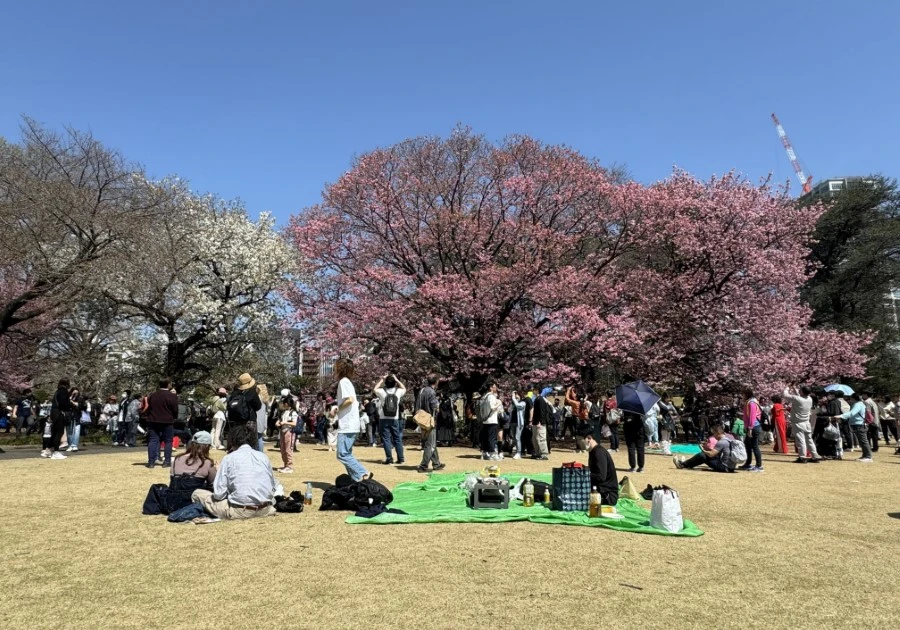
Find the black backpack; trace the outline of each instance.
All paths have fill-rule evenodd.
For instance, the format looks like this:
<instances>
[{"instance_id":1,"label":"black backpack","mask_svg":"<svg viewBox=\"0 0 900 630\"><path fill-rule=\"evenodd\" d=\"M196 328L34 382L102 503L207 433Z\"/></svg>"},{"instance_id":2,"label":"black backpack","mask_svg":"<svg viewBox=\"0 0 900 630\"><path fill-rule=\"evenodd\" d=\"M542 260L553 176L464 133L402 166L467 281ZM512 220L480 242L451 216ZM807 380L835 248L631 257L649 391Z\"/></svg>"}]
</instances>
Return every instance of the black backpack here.
<instances>
[{"instance_id":1,"label":"black backpack","mask_svg":"<svg viewBox=\"0 0 900 630\"><path fill-rule=\"evenodd\" d=\"M594 421L599 421L601 418L601 413L602 409L599 401L592 404L589 414L589 418Z\"/></svg>"},{"instance_id":2,"label":"black backpack","mask_svg":"<svg viewBox=\"0 0 900 630\"><path fill-rule=\"evenodd\" d=\"M227 403L227 420L230 422L245 423L255 419L255 414L250 407L246 396L241 392L237 392L230 396Z\"/></svg>"},{"instance_id":3,"label":"black backpack","mask_svg":"<svg viewBox=\"0 0 900 630\"><path fill-rule=\"evenodd\" d=\"M385 391L386 395L382 408L382 416L388 418L395 418L398 416L399 406L399 399L396 394L396 388L392 394Z\"/></svg>"}]
</instances>

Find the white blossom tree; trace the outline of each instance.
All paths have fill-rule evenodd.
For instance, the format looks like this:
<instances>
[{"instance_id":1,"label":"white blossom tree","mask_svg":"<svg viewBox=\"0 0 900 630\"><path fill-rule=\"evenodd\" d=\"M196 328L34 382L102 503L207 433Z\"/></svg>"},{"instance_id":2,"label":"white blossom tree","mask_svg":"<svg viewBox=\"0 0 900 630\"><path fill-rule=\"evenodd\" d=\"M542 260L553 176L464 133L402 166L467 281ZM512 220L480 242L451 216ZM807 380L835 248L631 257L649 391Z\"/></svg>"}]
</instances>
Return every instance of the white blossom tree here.
<instances>
[{"instance_id":1,"label":"white blossom tree","mask_svg":"<svg viewBox=\"0 0 900 630\"><path fill-rule=\"evenodd\" d=\"M224 363L231 363L253 345L269 343L280 335L279 323L283 310L279 290L291 277L292 258L270 215L264 213L257 222L250 220L241 202L227 202L210 195L200 196L191 193L179 182L180 193L175 196L169 212L142 226L140 246L120 248L104 279L104 294L122 309L123 316L143 328L139 337L145 340L146 350L165 347L165 359L160 371L184 387L201 382Z\"/></svg>"}]
</instances>

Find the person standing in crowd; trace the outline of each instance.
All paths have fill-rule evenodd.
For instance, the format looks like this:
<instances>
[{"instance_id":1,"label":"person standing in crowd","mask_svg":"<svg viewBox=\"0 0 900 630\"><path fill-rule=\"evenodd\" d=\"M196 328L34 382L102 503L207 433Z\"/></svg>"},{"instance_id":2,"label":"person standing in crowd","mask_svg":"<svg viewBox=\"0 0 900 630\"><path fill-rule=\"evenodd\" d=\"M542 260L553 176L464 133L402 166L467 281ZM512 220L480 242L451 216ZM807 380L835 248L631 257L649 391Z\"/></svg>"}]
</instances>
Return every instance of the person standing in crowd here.
<instances>
[{"instance_id":1,"label":"person standing in crowd","mask_svg":"<svg viewBox=\"0 0 900 630\"><path fill-rule=\"evenodd\" d=\"M553 391L551 387L545 387L533 401L532 426L533 459L548 460L549 451L547 441L547 435L548 425L552 424L552 419L554 412L553 406L549 398Z\"/></svg>"},{"instance_id":2,"label":"person standing in crowd","mask_svg":"<svg viewBox=\"0 0 900 630\"><path fill-rule=\"evenodd\" d=\"M82 425L86 415L87 424L90 424L90 404L77 388L73 388L70 393L70 399L74 407L69 416L68 435L68 444L67 452L77 452L79 449Z\"/></svg>"},{"instance_id":3,"label":"person standing in crowd","mask_svg":"<svg viewBox=\"0 0 900 630\"><path fill-rule=\"evenodd\" d=\"M481 423L481 442L482 460L498 460L502 459L498 451L497 441L499 426L499 415L502 410L502 404L497 393L497 384L489 381L482 390L482 394L479 404L479 419Z\"/></svg>"},{"instance_id":4,"label":"person standing in crowd","mask_svg":"<svg viewBox=\"0 0 900 630\"><path fill-rule=\"evenodd\" d=\"M132 448L136 446L137 434L137 428L140 416L141 395L138 391L131 395L129 391L129 400L123 401L124 407L121 424L121 436L120 445L126 448Z\"/></svg>"},{"instance_id":5,"label":"person standing in crowd","mask_svg":"<svg viewBox=\"0 0 900 630\"><path fill-rule=\"evenodd\" d=\"M793 394L788 387L784 392L784 400L790 404L790 420L798 455L795 463L817 463L821 461L815 444L812 438L812 430L810 419L813 402L810 388L804 385L800 388L799 393L794 389ZM806 459L809 454L810 458Z\"/></svg>"},{"instance_id":6,"label":"person standing in crowd","mask_svg":"<svg viewBox=\"0 0 900 630\"><path fill-rule=\"evenodd\" d=\"M513 455L513 459L520 459L522 451L522 433L525 423L525 417L526 403L522 400L520 400L517 391L513 391L511 397L511 423L510 427L515 451Z\"/></svg>"},{"instance_id":7,"label":"person standing in crowd","mask_svg":"<svg viewBox=\"0 0 900 630\"><path fill-rule=\"evenodd\" d=\"M368 429L370 434L369 438L370 446L374 447L378 445L380 437L379 414L378 405L375 399L377 396L374 398L370 397L364 401L364 410L369 419Z\"/></svg>"},{"instance_id":8,"label":"person standing in crowd","mask_svg":"<svg viewBox=\"0 0 900 630\"><path fill-rule=\"evenodd\" d=\"M629 466L628 473L642 473L644 468L645 460L645 423L644 419L641 415L628 411L624 411L623 431L628 452Z\"/></svg>"},{"instance_id":9,"label":"person standing in crowd","mask_svg":"<svg viewBox=\"0 0 900 630\"><path fill-rule=\"evenodd\" d=\"M871 452L877 452L879 447L880 410L876 402L872 396L871 392L862 392L862 400L866 408L865 417L865 423L867 431L867 436L870 446Z\"/></svg>"},{"instance_id":10,"label":"person standing in crowd","mask_svg":"<svg viewBox=\"0 0 900 630\"><path fill-rule=\"evenodd\" d=\"M396 451L397 463L402 465L405 461L402 433L403 422L400 412L400 402L407 391L404 384L392 374L389 374L379 380L373 389L380 402L380 412L378 424L386 459L381 463L388 465L394 463L393 450Z\"/></svg>"},{"instance_id":11,"label":"person standing in crowd","mask_svg":"<svg viewBox=\"0 0 900 630\"><path fill-rule=\"evenodd\" d=\"M248 373L239 375L237 385L227 401L227 421L232 427L238 424L253 424L252 428L256 430L257 413L263 405L257 389L257 384L254 378Z\"/></svg>"},{"instance_id":12,"label":"person standing in crowd","mask_svg":"<svg viewBox=\"0 0 900 630\"><path fill-rule=\"evenodd\" d=\"M597 442L592 431L589 431L585 437L586 444L588 451L588 465L590 473L590 482L592 487L597 489L601 496L601 504L615 506L618 500L618 493L619 487L615 465L612 458L605 448Z\"/></svg>"},{"instance_id":13,"label":"person standing in crowd","mask_svg":"<svg viewBox=\"0 0 900 630\"><path fill-rule=\"evenodd\" d=\"M896 420L895 416L896 412L896 404L890 396L885 396L882 401L880 417L886 446L890 444L890 436L894 436L894 443L900 446L900 440L898 440L898 433Z\"/></svg>"},{"instance_id":14,"label":"person standing in crowd","mask_svg":"<svg viewBox=\"0 0 900 630\"><path fill-rule=\"evenodd\" d=\"M163 467L167 468L171 467L171 458L172 442L174 435L174 424L178 414L178 397L169 390L170 384L169 379L161 379L159 383L159 389L148 397L147 406L148 434L148 461L147 468L154 468L160 453L160 442L165 443Z\"/></svg>"},{"instance_id":15,"label":"person standing in crowd","mask_svg":"<svg viewBox=\"0 0 900 630\"><path fill-rule=\"evenodd\" d=\"M355 375L355 370L353 362L345 357L335 362L334 373L338 380L336 403L338 424L337 431L337 459L344 465L347 472L354 482L373 477L354 456L352 450L360 429L359 405L352 379Z\"/></svg>"},{"instance_id":16,"label":"person standing in crowd","mask_svg":"<svg viewBox=\"0 0 900 630\"><path fill-rule=\"evenodd\" d=\"M318 445L326 445L326 436L327 426L326 415L327 411L325 394L321 392L317 394L313 408L315 419L315 438Z\"/></svg>"},{"instance_id":17,"label":"person standing in crowd","mask_svg":"<svg viewBox=\"0 0 900 630\"><path fill-rule=\"evenodd\" d=\"M774 434L774 452L785 454L789 452L787 441L787 429L784 404L782 396L777 394L771 397L772 405L770 418L773 424Z\"/></svg>"},{"instance_id":18,"label":"person standing in crowd","mask_svg":"<svg viewBox=\"0 0 900 630\"><path fill-rule=\"evenodd\" d=\"M262 383L257 386L257 391L261 404L260 408L256 412L255 426L258 436L258 450L264 453L264 442L263 438L267 423L270 402L270 398L267 385Z\"/></svg>"},{"instance_id":19,"label":"person standing in crowd","mask_svg":"<svg viewBox=\"0 0 900 630\"><path fill-rule=\"evenodd\" d=\"M455 439L456 427L456 415L453 403L449 395L445 394L440 397L440 402L438 414L436 421L437 432L436 436L437 446L451 447Z\"/></svg>"},{"instance_id":20,"label":"person standing in crowd","mask_svg":"<svg viewBox=\"0 0 900 630\"><path fill-rule=\"evenodd\" d=\"M36 401L30 388L26 388L22 393L21 397L15 403L13 411L13 415L16 425L16 436L17 439L24 428L27 437L31 432L31 428L34 424Z\"/></svg>"},{"instance_id":21,"label":"person standing in crowd","mask_svg":"<svg viewBox=\"0 0 900 630\"><path fill-rule=\"evenodd\" d=\"M646 448L659 449L659 403L657 402L648 410L644 416L643 421L645 433L645 440Z\"/></svg>"},{"instance_id":22,"label":"person standing in crowd","mask_svg":"<svg viewBox=\"0 0 900 630\"><path fill-rule=\"evenodd\" d=\"M850 410L834 418L847 422L849 427L855 435L862 450L862 456L856 460L863 463L870 463L873 461L872 454L868 439L868 431L865 424L866 407L859 393L855 393L850 396L853 403Z\"/></svg>"},{"instance_id":23,"label":"person standing in crowd","mask_svg":"<svg viewBox=\"0 0 900 630\"><path fill-rule=\"evenodd\" d=\"M279 404L279 411L280 415L276 423L276 427L279 432L279 443L283 466L278 472L288 474L293 473L293 433L298 421L298 415L293 406L293 401L288 397L283 397Z\"/></svg>"},{"instance_id":24,"label":"person standing in crowd","mask_svg":"<svg viewBox=\"0 0 900 630\"><path fill-rule=\"evenodd\" d=\"M226 419L228 392L224 387L220 387L217 392L210 406L213 416L212 447L217 450L224 450L225 448L222 442L226 424Z\"/></svg>"},{"instance_id":25,"label":"person standing in crowd","mask_svg":"<svg viewBox=\"0 0 900 630\"><path fill-rule=\"evenodd\" d=\"M603 434L603 415L604 411L603 402L600 397L595 397L592 395L586 398L586 403L588 406L588 419L590 431L594 435L596 440L600 440Z\"/></svg>"},{"instance_id":26,"label":"person standing in crowd","mask_svg":"<svg viewBox=\"0 0 900 630\"><path fill-rule=\"evenodd\" d=\"M618 433L619 425L622 419L622 412L618 409L615 394L613 390L608 390L606 394L607 397L604 403L604 420L610 431L610 452L617 452L619 445L619 438Z\"/></svg>"},{"instance_id":27,"label":"person standing in crowd","mask_svg":"<svg viewBox=\"0 0 900 630\"><path fill-rule=\"evenodd\" d=\"M115 394L110 394L102 407L100 424L107 427L112 438L112 446L124 445L125 441L124 435L125 429L125 423L122 414L122 409L117 397ZM115 428L114 433L110 427Z\"/></svg>"},{"instance_id":28,"label":"person standing in crowd","mask_svg":"<svg viewBox=\"0 0 900 630\"><path fill-rule=\"evenodd\" d=\"M429 471L429 462L434 472L445 468L445 464L441 463L436 443L437 428L433 422L431 429L424 430L422 437L423 457L416 471L424 473ZM439 379L435 376L429 376L426 381L426 385L420 390L416 404L416 410L422 410L430 414L436 420L440 404L434 389Z\"/></svg>"},{"instance_id":29,"label":"person standing in crowd","mask_svg":"<svg viewBox=\"0 0 900 630\"><path fill-rule=\"evenodd\" d=\"M66 459L66 455L59 451L68 416L76 409L72 403L69 390L70 384L69 379L60 379L57 390L52 400L48 422L49 430L45 427L43 432L44 438L44 444L40 456L56 460Z\"/></svg>"},{"instance_id":30,"label":"person standing in crowd","mask_svg":"<svg viewBox=\"0 0 900 630\"><path fill-rule=\"evenodd\" d=\"M662 394L660 402L658 403L659 413L658 417L659 421L660 443L663 455L671 455L671 439L675 430L675 426L678 416L677 411L671 400L670 396L667 392Z\"/></svg>"},{"instance_id":31,"label":"person standing in crowd","mask_svg":"<svg viewBox=\"0 0 900 630\"><path fill-rule=\"evenodd\" d=\"M257 437L255 426L251 426L247 423L239 423L230 430L228 438L229 451L222 460L213 483L213 491L199 489L194 491L191 497L192 501L202 506L207 513L216 518L225 519L245 519L271 516L275 514L274 501L276 483L274 477L271 464L266 455L256 450Z\"/></svg>"},{"instance_id":32,"label":"person standing in crowd","mask_svg":"<svg viewBox=\"0 0 900 630\"><path fill-rule=\"evenodd\" d=\"M744 389L744 400L742 418L746 433L745 444L748 455L746 463L739 469L752 472L763 472L764 470L759 440L762 431L761 422L761 411L760 406L752 390ZM754 457L756 462L755 466L751 465Z\"/></svg>"}]
</instances>

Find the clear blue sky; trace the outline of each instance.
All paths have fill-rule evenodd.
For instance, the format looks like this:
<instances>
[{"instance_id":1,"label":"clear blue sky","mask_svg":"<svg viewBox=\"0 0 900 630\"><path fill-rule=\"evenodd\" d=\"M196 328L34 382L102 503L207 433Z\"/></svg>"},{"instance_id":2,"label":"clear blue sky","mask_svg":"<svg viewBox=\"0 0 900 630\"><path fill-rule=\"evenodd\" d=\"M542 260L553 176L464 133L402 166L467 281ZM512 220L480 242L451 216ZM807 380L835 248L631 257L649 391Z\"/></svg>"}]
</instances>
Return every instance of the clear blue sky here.
<instances>
[{"instance_id":1,"label":"clear blue sky","mask_svg":"<svg viewBox=\"0 0 900 630\"><path fill-rule=\"evenodd\" d=\"M176 173L190 180L196 190L243 198L252 212L269 209L282 219L319 199L324 183L336 180L356 155L415 135L446 134L459 122L496 140L510 133L527 133L550 143L564 143L606 163L625 163L637 180L649 182L666 177L675 164L703 177L735 169L754 179L771 172L781 181L793 175L768 115L779 114L804 164L817 177L875 172L900 176L900 81L900 3L819 1L681 2L450 1L304 2L33 0L6 3L0 22L0 135L16 138L22 113L54 128L67 124L86 129L159 175Z\"/></svg>"}]
</instances>

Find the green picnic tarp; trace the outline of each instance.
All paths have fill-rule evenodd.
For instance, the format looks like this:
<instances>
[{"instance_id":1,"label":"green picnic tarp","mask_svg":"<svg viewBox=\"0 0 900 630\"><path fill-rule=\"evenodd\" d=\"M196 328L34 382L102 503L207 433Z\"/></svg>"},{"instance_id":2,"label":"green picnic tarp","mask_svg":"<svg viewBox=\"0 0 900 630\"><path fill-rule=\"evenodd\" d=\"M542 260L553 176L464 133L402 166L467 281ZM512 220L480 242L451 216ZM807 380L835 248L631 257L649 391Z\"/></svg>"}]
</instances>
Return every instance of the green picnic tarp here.
<instances>
[{"instance_id":1,"label":"green picnic tarp","mask_svg":"<svg viewBox=\"0 0 900 630\"><path fill-rule=\"evenodd\" d=\"M372 518L349 516L345 521L350 524L456 523L494 523L514 521L530 521L535 523L600 527L615 530L658 535L696 537L704 533L691 521L685 520L682 532L674 533L649 527L649 510L641 506L638 501L620 498L616 507L624 519L589 518L586 512L565 512L552 510L539 503L531 507L523 507L521 501L511 500L508 509L473 509L467 506L467 492L458 486L465 480L466 473L446 474L434 473L424 482L411 482L401 483L392 490L394 499L388 507L401 510L407 514L395 514L386 512ZM551 474L534 474L529 479L551 483ZM524 475L508 474L503 476L514 486Z\"/></svg>"}]
</instances>

